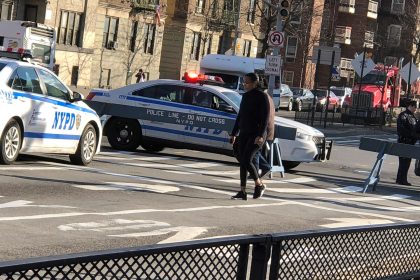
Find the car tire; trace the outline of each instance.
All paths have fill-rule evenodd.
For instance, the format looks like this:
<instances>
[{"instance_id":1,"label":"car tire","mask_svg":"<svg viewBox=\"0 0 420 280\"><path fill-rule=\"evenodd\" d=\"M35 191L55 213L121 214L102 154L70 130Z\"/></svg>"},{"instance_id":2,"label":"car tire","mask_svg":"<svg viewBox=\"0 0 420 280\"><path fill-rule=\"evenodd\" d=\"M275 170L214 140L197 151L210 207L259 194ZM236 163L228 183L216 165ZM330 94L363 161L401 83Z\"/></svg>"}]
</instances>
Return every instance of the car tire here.
<instances>
[{"instance_id":1,"label":"car tire","mask_svg":"<svg viewBox=\"0 0 420 280\"><path fill-rule=\"evenodd\" d=\"M112 148L119 150L131 151L135 151L139 146L141 142L141 129L140 125L137 120L124 118L112 118L107 126L107 137L108 141Z\"/></svg>"},{"instance_id":2,"label":"car tire","mask_svg":"<svg viewBox=\"0 0 420 280\"><path fill-rule=\"evenodd\" d=\"M288 171L292 169L297 167L301 162L291 161L284 161L283 159L282 163L285 170L286 171Z\"/></svg>"},{"instance_id":3,"label":"car tire","mask_svg":"<svg viewBox=\"0 0 420 280\"><path fill-rule=\"evenodd\" d=\"M141 147L147 151L150 152L159 152L163 150L164 150L165 147L161 145L157 144L147 143L149 142L143 142L142 144L141 142Z\"/></svg>"},{"instance_id":4,"label":"car tire","mask_svg":"<svg viewBox=\"0 0 420 280\"><path fill-rule=\"evenodd\" d=\"M79 141L78 147L75 154L69 155L70 161L73 164L86 166L92 161L94 156L96 152L98 139L97 138L97 134L92 124L88 124L85 128Z\"/></svg>"},{"instance_id":5,"label":"car tire","mask_svg":"<svg viewBox=\"0 0 420 280\"><path fill-rule=\"evenodd\" d=\"M0 163L9 165L16 161L23 141L22 136L21 128L19 124L16 120L12 119L12 120L8 122L1 136L0 141L0 153L1 151Z\"/></svg>"},{"instance_id":6,"label":"car tire","mask_svg":"<svg viewBox=\"0 0 420 280\"><path fill-rule=\"evenodd\" d=\"M293 101L291 100L289 100L287 107L287 111L292 111L293 109Z\"/></svg>"}]
</instances>

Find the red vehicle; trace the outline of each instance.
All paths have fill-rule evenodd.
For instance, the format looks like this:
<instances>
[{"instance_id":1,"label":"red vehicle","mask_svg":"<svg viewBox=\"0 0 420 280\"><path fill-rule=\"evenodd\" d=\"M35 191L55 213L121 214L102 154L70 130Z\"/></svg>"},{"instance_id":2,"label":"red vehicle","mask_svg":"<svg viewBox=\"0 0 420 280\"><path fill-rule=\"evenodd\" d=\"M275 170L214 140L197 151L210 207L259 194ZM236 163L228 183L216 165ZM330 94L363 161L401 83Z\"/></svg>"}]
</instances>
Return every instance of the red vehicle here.
<instances>
[{"instance_id":1,"label":"red vehicle","mask_svg":"<svg viewBox=\"0 0 420 280\"><path fill-rule=\"evenodd\" d=\"M340 105L339 98L335 95L333 91L329 90L329 101L327 102L327 99L328 91L323 89L317 89L312 91L315 96L316 100L316 110L324 112L325 110L337 112L335 111L339 110ZM327 109L327 104L328 102L328 107Z\"/></svg>"},{"instance_id":2,"label":"red vehicle","mask_svg":"<svg viewBox=\"0 0 420 280\"><path fill-rule=\"evenodd\" d=\"M350 108L342 114L343 121L347 121L353 118L360 118L368 120L373 119L377 119L382 116L390 108L399 106L400 93L401 89L401 82L398 73L398 67L388 67L380 65L363 77L359 83L356 83L352 90Z\"/></svg>"}]
</instances>

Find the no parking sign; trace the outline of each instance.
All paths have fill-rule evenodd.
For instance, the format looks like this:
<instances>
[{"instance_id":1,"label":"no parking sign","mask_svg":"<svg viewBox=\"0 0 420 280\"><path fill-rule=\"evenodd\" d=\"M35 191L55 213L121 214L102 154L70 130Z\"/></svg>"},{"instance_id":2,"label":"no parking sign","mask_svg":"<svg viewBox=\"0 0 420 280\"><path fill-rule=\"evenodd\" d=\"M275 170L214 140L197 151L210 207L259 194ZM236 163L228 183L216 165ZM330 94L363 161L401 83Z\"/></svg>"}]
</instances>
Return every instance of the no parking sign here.
<instances>
[{"instance_id":1,"label":"no parking sign","mask_svg":"<svg viewBox=\"0 0 420 280\"><path fill-rule=\"evenodd\" d=\"M284 45L284 32L274 31L270 31L268 37L268 45L272 47L283 47Z\"/></svg>"}]
</instances>

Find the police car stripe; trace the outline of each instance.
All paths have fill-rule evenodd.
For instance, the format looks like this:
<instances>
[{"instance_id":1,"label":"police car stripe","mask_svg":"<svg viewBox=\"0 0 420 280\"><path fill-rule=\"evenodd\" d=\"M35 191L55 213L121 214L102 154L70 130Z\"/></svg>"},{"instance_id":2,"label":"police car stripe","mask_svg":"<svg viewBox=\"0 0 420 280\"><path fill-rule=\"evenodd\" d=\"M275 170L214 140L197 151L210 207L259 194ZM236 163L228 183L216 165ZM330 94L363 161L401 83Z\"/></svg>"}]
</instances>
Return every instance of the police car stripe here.
<instances>
[{"instance_id":1,"label":"police car stripe","mask_svg":"<svg viewBox=\"0 0 420 280\"><path fill-rule=\"evenodd\" d=\"M214 109L204 108L196 106L185 104L177 103L169 101L165 101L140 97L131 96L127 96L126 99L132 101L142 102L161 105L178 108L193 110L201 112L209 113L226 117L234 119L236 119L236 114L233 114L219 111Z\"/></svg>"},{"instance_id":2,"label":"police car stripe","mask_svg":"<svg viewBox=\"0 0 420 280\"><path fill-rule=\"evenodd\" d=\"M15 99L18 97L22 97L34 100L52 104L80 111L96 115L96 112L91 109L84 108L73 104L69 104L63 101L59 101L50 99L44 96L39 96L27 93L17 92L13 92L14 97Z\"/></svg>"},{"instance_id":3,"label":"police car stripe","mask_svg":"<svg viewBox=\"0 0 420 280\"><path fill-rule=\"evenodd\" d=\"M169 133L175 134L182 135L199 138L206 139L214 141L224 142L228 142L228 139L225 138L212 136L195 133L188 132L186 131L182 131L164 128L157 127L146 125L142 125L142 129L143 128L147 130L151 130Z\"/></svg>"},{"instance_id":4,"label":"police car stripe","mask_svg":"<svg viewBox=\"0 0 420 280\"><path fill-rule=\"evenodd\" d=\"M29 132L25 132L24 135L24 137L29 138L34 138L51 139L70 140L78 140L80 139L80 135L72 135L60 134L42 133Z\"/></svg>"}]
</instances>

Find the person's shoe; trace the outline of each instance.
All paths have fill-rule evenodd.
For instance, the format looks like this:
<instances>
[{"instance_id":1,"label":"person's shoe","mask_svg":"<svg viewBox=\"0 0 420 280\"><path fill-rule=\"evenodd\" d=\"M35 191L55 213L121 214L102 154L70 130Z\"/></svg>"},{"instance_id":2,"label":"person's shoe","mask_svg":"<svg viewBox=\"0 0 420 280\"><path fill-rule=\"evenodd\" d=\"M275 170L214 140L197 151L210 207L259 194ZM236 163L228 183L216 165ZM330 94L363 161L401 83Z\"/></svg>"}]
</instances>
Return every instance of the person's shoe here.
<instances>
[{"instance_id":1,"label":"person's shoe","mask_svg":"<svg viewBox=\"0 0 420 280\"><path fill-rule=\"evenodd\" d=\"M254 190L253 199L257 199L263 196L264 190L265 192L266 186L263 184L259 186L256 186Z\"/></svg>"},{"instance_id":2,"label":"person's shoe","mask_svg":"<svg viewBox=\"0 0 420 280\"><path fill-rule=\"evenodd\" d=\"M262 178L268 173L272 170L270 169L265 169L267 170L262 170L261 175L260 173L260 178Z\"/></svg>"},{"instance_id":3,"label":"person's shoe","mask_svg":"<svg viewBox=\"0 0 420 280\"><path fill-rule=\"evenodd\" d=\"M243 191L239 191L237 194L231 197L232 200L238 200L242 199L243 200L247 200L247 193Z\"/></svg>"},{"instance_id":4,"label":"person's shoe","mask_svg":"<svg viewBox=\"0 0 420 280\"><path fill-rule=\"evenodd\" d=\"M401 185L408 186L412 186L412 184L408 182L404 182L396 181L396 184Z\"/></svg>"}]
</instances>

